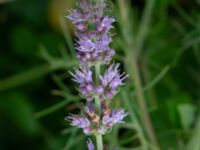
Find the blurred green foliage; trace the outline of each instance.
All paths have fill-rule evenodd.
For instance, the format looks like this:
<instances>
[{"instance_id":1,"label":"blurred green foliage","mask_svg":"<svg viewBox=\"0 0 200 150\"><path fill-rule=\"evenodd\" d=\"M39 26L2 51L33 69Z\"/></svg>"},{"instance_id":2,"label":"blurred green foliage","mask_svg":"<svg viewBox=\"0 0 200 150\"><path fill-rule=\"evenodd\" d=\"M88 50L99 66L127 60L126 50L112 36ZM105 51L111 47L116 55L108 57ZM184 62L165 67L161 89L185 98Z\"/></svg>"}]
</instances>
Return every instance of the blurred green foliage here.
<instances>
[{"instance_id":1,"label":"blurred green foliage","mask_svg":"<svg viewBox=\"0 0 200 150\"><path fill-rule=\"evenodd\" d=\"M64 117L71 112L79 112L79 107L83 101L79 96L68 72L73 66L77 64L73 49L73 36L70 23L63 17L69 13L65 10L73 7L74 1L60 0L21 0L9 1L5 0L0 3L0 117L0 150L28 149L33 150L53 150L86 149L86 138L81 131L70 126L69 123L64 121ZM147 105L147 110L150 114L157 139L161 149L166 150L199 150L200 128L200 51L200 0L149 0L153 2L149 7L149 13L146 18L143 15L148 8L145 7L148 2L144 0L114 0L108 3L113 10L111 14L119 20L115 23L114 40L112 47L116 48L117 54L114 59L123 63L123 69L134 75L128 64L131 66L132 58L131 51L135 51L139 48L138 63L139 71L141 75L142 86ZM137 94L132 79L129 79L121 91L115 98L113 105L117 107L125 107L130 114L126 119L127 124L123 124L114 128L112 132L104 137L105 142L105 146L110 149L117 146L121 150L141 148L148 143L143 136L139 135L144 130L139 115L140 110L137 103ZM119 5L120 1L125 4L125 10Z\"/></svg>"}]
</instances>

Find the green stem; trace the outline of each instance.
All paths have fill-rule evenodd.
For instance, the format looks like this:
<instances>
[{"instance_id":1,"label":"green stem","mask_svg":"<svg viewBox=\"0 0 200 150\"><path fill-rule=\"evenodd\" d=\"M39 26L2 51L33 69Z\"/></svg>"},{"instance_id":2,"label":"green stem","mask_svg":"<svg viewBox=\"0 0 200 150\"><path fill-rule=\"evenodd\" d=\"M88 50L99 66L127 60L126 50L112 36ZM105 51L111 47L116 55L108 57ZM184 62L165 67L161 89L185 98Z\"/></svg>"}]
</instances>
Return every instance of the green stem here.
<instances>
[{"instance_id":1,"label":"green stem","mask_svg":"<svg viewBox=\"0 0 200 150\"><path fill-rule=\"evenodd\" d=\"M95 95L95 103L97 110L97 114L100 114L100 102L97 95L96 97Z\"/></svg>"},{"instance_id":2,"label":"green stem","mask_svg":"<svg viewBox=\"0 0 200 150\"><path fill-rule=\"evenodd\" d=\"M151 21L153 10L155 4L155 0L148 0L141 20L140 25L139 31L137 37L136 47L135 48L132 52L132 61L130 61L133 67L132 67L134 75L132 76L133 78L134 83L136 91L136 94L138 102L141 112L141 117L145 128L148 136L151 142L159 149L159 145L157 141L156 137L151 120L147 107L147 106L144 94L142 90L142 85L140 71L138 63L139 58L141 57L140 55L144 44L147 37L148 32Z\"/></svg>"},{"instance_id":3,"label":"green stem","mask_svg":"<svg viewBox=\"0 0 200 150\"><path fill-rule=\"evenodd\" d=\"M141 52L143 49L144 44L148 34L149 28L151 21L153 9L155 4L155 0L148 0L146 5L144 11L139 27L139 32L138 30L137 36L132 36L134 32L132 28L122 28L123 33L127 33L123 35L128 51L126 51L127 59L126 64L127 62L127 71L128 69L132 79L134 83L135 91L136 91L136 95L139 107L141 113L140 114L141 119L148 137L152 143L158 147L159 147L158 144L153 128L147 106L145 98L143 91L140 72L140 68L138 62L141 56ZM123 26L130 26L131 22L129 18L129 12L130 8L128 4L124 1L122 3L122 0L118 0L121 13L120 15L124 18L120 21Z\"/></svg>"},{"instance_id":4,"label":"green stem","mask_svg":"<svg viewBox=\"0 0 200 150\"><path fill-rule=\"evenodd\" d=\"M97 150L103 150L103 144L102 135L97 133L95 135L96 138ZM97 86L99 82L100 69L101 65L100 67L101 64L99 63L95 65L95 75L96 83L95 81L96 85ZM97 113L100 117L101 113L101 105L98 95L95 95L95 103L97 111Z\"/></svg>"},{"instance_id":5,"label":"green stem","mask_svg":"<svg viewBox=\"0 0 200 150\"><path fill-rule=\"evenodd\" d=\"M96 83L96 87L98 85L100 72L100 63L99 63L95 65L95 73ZM98 95L95 95L95 103L97 110L97 112L100 116L100 111L101 107L100 109L101 106L100 101Z\"/></svg>"},{"instance_id":6,"label":"green stem","mask_svg":"<svg viewBox=\"0 0 200 150\"><path fill-rule=\"evenodd\" d=\"M34 116L36 119L42 118L43 117L56 111L65 106L69 103L75 100L76 99L71 99L73 98L70 99L66 99L52 106L50 106L50 107L35 113Z\"/></svg>"},{"instance_id":7,"label":"green stem","mask_svg":"<svg viewBox=\"0 0 200 150\"><path fill-rule=\"evenodd\" d=\"M36 67L27 70L21 73L19 73L10 77L8 77L4 79L0 79L0 91L6 90L8 89L17 87L24 84L35 80L53 71L61 69L65 69L72 66L77 63L77 62L73 60L72 59L70 63L63 60L55 60L50 64L46 64Z\"/></svg>"},{"instance_id":8,"label":"green stem","mask_svg":"<svg viewBox=\"0 0 200 150\"><path fill-rule=\"evenodd\" d=\"M96 82L98 83L100 72L100 63L97 63L95 66L95 72Z\"/></svg>"},{"instance_id":9,"label":"green stem","mask_svg":"<svg viewBox=\"0 0 200 150\"><path fill-rule=\"evenodd\" d=\"M133 108L132 107L133 103L132 105L131 102L127 99L129 99L128 95L124 92L122 92L122 99L124 102L128 110L131 115L130 115L133 125L137 131L138 133L138 138L139 138L141 142L142 150L148 150L148 147L146 138L144 132L142 128L142 126L139 121L139 119L138 119L136 114Z\"/></svg>"},{"instance_id":10,"label":"green stem","mask_svg":"<svg viewBox=\"0 0 200 150\"><path fill-rule=\"evenodd\" d=\"M59 17L59 21L62 31L63 35L68 47L69 47L69 50L72 57L76 56L75 55L75 53L73 41L70 35L68 27L67 27L65 22L63 16L61 16Z\"/></svg>"},{"instance_id":11,"label":"green stem","mask_svg":"<svg viewBox=\"0 0 200 150\"><path fill-rule=\"evenodd\" d=\"M144 94L143 93L141 80L140 75L138 64L138 62L136 58L134 58L132 63L131 64L133 65L132 70L133 68L132 72L135 73L132 75L135 87L136 95L138 102L140 110L141 113L140 113L142 120L143 123L146 130L148 136L150 140L154 145L158 147L159 150L159 147L155 134L150 117L147 107L147 106Z\"/></svg>"},{"instance_id":12,"label":"green stem","mask_svg":"<svg viewBox=\"0 0 200 150\"><path fill-rule=\"evenodd\" d=\"M36 79L49 73L51 70L50 66L45 64L46 65L43 65L36 67L33 68L18 74L14 75L10 77L8 77L5 79L0 79L0 91L7 90L7 89L16 87L23 84L27 83Z\"/></svg>"},{"instance_id":13,"label":"green stem","mask_svg":"<svg viewBox=\"0 0 200 150\"><path fill-rule=\"evenodd\" d=\"M103 150L103 144L102 135L100 134L96 134L95 136L96 138L97 150Z\"/></svg>"},{"instance_id":14,"label":"green stem","mask_svg":"<svg viewBox=\"0 0 200 150\"><path fill-rule=\"evenodd\" d=\"M148 0L146 5L144 11L141 22L140 21L139 30L137 36L137 40L136 38L137 42L136 43L137 47L136 45L137 49L137 55L141 55L140 54L144 45L145 40L146 40L149 29L150 24L151 22L153 10L155 4L155 0Z\"/></svg>"}]
</instances>

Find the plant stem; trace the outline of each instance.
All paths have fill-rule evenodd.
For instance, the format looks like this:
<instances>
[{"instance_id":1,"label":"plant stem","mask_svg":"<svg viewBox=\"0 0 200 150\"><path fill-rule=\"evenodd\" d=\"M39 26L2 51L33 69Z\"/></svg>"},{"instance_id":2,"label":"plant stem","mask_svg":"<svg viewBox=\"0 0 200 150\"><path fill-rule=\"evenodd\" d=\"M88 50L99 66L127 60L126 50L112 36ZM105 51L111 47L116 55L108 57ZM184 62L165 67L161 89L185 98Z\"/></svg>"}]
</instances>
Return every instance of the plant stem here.
<instances>
[{"instance_id":1,"label":"plant stem","mask_svg":"<svg viewBox=\"0 0 200 150\"><path fill-rule=\"evenodd\" d=\"M102 64L98 63L95 65L95 71L96 83L97 85L98 81L100 73L100 65Z\"/></svg>"},{"instance_id":2,"label":"plant stem","mask_svg":"<svg viewBox=\"0 0 200 150\"><path fill-rule=\"evenodd\" d=\"M72 59L70 63L63 60L56 60L50 64L46 64L32 68L20 73L18 73L10 77L8 77L4 79L0 79L0 91L6 90L8 89L17 87L26 83L31 82L53 71L61 69L65 69L72 66L77 63L77 62L73 60Z\"/></svg>"},{"instance_id":3,"label":"plant stem","mask_svg":"<svg viewBox=\"0 0 200 150\"><path fill-rule=\"evenodd\" d=\"M95 136L96 138L97 150L103 150L103 144L102 135L100 134L96 134Z\"/></svg>"},{"instance_id":4,"label":"plant stem","mask_svg":"<svg viewBox=\"0 0 200 150\"><path fill-rule=\"evenodd\" d=\"M100 69L100 63L99 63L95 65L95 75L96 87L99 81ZM95 94L95 103L97 111L97 112L100 116L100 112L101 108L100 109L101 106L100 101L97 94L96 96Z\"/></svg>"},{"instance_id":5,"label":"plant stem","mask_svg":"<svg viewBox=\"0 0 200 150\"><path fill-rule=\"evenodd\" d=\"M143 95L143 90L141 82L140 74L138 64L138 62L136 58L134 58L131 63L133 67L132 68L133 70L131 71L135 74L132 75L134 82L136 92L136 96L138 101L138 106L139 104L141 118L145 128L148 136L150 140L153 144L159 148L157 140L155 134L150 117L147 107L144 94Z\"/></svg>"},{"instance_id":6,"label":"plant stem","mask_svg":"<svg viewBox=\"0 0 200 150\"><path fill-rule=\"evenodd\" d=\"M139 138L141 142L142 150L148 150L148 147L146 138L144 132L142 128L142 126L133 108L132 109L132 104L129 100L129 99L128 95L124 92L122 92L122 99L124 102L128 110L131 115L130 115L133 125L137 131L138 133L138 138Z\"/></svg>"},{"instance_id":7,"label":"plant stem","mask_svg":"<svg viewBox=\"0 0 200 150\"><path fill-rule=\"evenodd\" d=\"M68 27L67 27L64 19L63 16L61 16L59 17L59 21L62 31L63 35L68 47L69 47L70 54L73 58L75 55L75 53L73 41L70 35Z\"/></svg>"},{"instance_id":8,"label":"plant stem","mask_svg":"<svg viewBox=\"0 0 200 150\"><path fill-rule=\"evenodd\" d=\"M97 133L95 135L96 138L97 150L103 150L103 144L102 135ZM100 65L102 64L98 63L95 65L95 80L96 86L97 86L99 82L100 68L101 66ZM100 117L101 114L101 105L98 95L95 95L95 102L97 113Z\"/></svg>"},{"instance_id":9,"label":"plant stem","mask_svg":"<svg viewBox=\"0 0 200 150\"><path fill-rule=\"evenodd\" d=\"M96 97L95 95L95 105L97 110L97 114L100 114L100 102L97 95Z\"/></svg>"},{"instance_id":10,"label":"plant stem","mask_svg":"<svg viewBox=\"0 0 200 150\"><path fill-rule=\"evenodd\" d=\"M134 85L135 85L136 93L137 98L139 107L140 107L141 117L142 120L148 136L151 142L159 149L159 145L157 141L156 137L152 124L149 113L148 111L146 102L142 87L140 71L138 61L141 56L141 54L140 56L144 44L147 37L148 32L152 14L155 2L155 0L148 0L141 20L140 25L139 31L137 37L136 47L135 48L132 52L132 57L134 57L130 61L133 67L132 68L133 73L134 73L132 77L133 77Z\"/></svg>"},{"instance_id":11,"label":"plant stem","mask_svg":"<svg viewBox=\"0 0 200 150\"><path fill-rule=\"evenodd\" d=\"M36 67L33 68L28 70L21 73L16 74L10 77L4 78L6 79L0 79L0 91L7 90L7 89L16 87L23 84L27 83L47 74L52 70L50 66L46 64L44 65L43 65Z\"/></svg>"},{"instance_id":12,"label":"plant stem","mask_svg":"<svg viewBox=\"0 0 200 150\"><path fill-rule=\"evenodd\" d=\"M158 147L159 147L156 138L152 125L148 111L142 85L141 80L140 71L138 63L138 61L141 56L141 52L148 34L149 27L153 10L155 4L155 0L148 0L143 13L142 19L139 26L139 30L137 34L137 36L133 36L135 32L134 32L132 28L129 27L132 22L131 22L129 18L129 14L130 8L126 1L118 0L118 2L122 19L121 22L123 37L125 41L125 45L127 46L128 51L126 51L127 58L126 62L128 67L126 68L128 69L135 87L136 95L139 107L141 113L140 114L141 119L148 137L153 144ZM128 28L124 28L125 25Z\"/></svg>"},{"instance_id":13,"label":"plant stem","mask_svg":"<svg viewBox=\"0 0 200 150\"><path fill-rule=\"evenodd\" d=\"M143 13L142 20L140 21L139 30L138 32L136 41L137 41L136 43L137 47L136 45L137 49L136 49L137 51L137 55L140 55L141 52L145 41L146 40L149 29L150 24L151 22L153 10L155 3L156 0L148 0Z\"/></svg>"}]
</instances>

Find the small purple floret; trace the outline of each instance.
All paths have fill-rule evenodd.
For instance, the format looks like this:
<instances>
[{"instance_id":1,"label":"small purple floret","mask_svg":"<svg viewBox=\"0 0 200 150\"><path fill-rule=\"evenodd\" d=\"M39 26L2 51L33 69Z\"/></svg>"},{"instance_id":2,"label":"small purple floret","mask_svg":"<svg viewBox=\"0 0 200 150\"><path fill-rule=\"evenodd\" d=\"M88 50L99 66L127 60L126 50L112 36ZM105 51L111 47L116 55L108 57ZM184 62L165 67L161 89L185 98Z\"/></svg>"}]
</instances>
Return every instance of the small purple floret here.
<instances>
[{"instance_id":1,"label":"small purple floret","mask_svg":"<svg viewBox=\"0 0 200 150\"><path fill-rule=\"evenodd\" d=\"M117 92L117 88L122 85L124 84L123 81L123 80L129 76L125 74L126 73L120 74L118 68L119 68L119 64L112 64L103 76L100 76L101 83L105 90L106 88L107 90L104 94L105 98L109 98L109 99L113 97Z\"/></svg>"},{"instance_id":2,"label":"small purple floret","mask_svg":"<svg viewBox=\"0 0 200 150\"><path fill-rule=\"evenodd\" d=\"M77 126L79 128L86 128L90 126L91 124L89 120L85 117L83 117L76 115L71 115L67 117L66 116L66 120L69 120L70 121L72 126Z\"/></svg>"},{"instance_id":3,"label":"small purple floret","mask_svg":"<svg viewBox=\"0 0 200 150\"><path fill-rule=\"evenodd\" d=\"M73 80L78 83L82 84L83 83L93 82L92 77L92 73L90 69L83 66L79 66L81 67L75 69L75 73L70 72L70 74L73 76Z\"/></svg>"},{"instance_id":4,"label":"small purple floret","mask_svg":"<svg viewBox=\"0 0 200 150\"><path fill-rule=\"evenodd\" d=\"M85 97L87 100L91 101L93 99L95 90L94 87L94 85L92 77L92 73L90 69L86 67L82 66L78 67L80 68L76 68L74 73L70 72L70 73L73 77L73 81L74 81L80 84L80 92L84 98Z\"/></svg>"},{"instance_id":5,"label":"small purple floret","mask_svg":"<svg viewBox=\"0 0 200 150\"><path fill-rule=\"evenodd\" d=\"M113 110L110 114L103 117L102 123L110 128L112 128L113 125L119 123L123 123L123 121L124 117L128 115L125 111L124 109L115 109L117 110Z\"/></svg>"},{"instance_id":6,"label":"small purple floret","mask_svg":"<svg viewBox=\"0 0 200 150\"><path fill-rule=\"evenodd\" d=\"M91 128L90 127L91 123L90 122L86 117L82 117L78 115L71 115L67 117L64 119L70 121L72 126L76 126L78 128L82 128L84 133L86 134L90 134L91 132Z\"/></svg>"},{"instance_id":7,"label":"small purple floret","mask_svg":"<svg viewBox=\"0 0 200 150\"><path fill-rule=\"evenodd\" d=\"M103 94L104 90L105 89L101 86L98 86L96 89L97 94Z\"/></svg>"},{"instance_id":8,"label":"small purple floret","mask_svg":"<svg viewBox=\"0 0 200 150\"><path fill-rule=\"evenodd\" d=\"M88 150L94 150L94 145L90 139L89 138L87 142Z\"/></svg>"}]
</instances>

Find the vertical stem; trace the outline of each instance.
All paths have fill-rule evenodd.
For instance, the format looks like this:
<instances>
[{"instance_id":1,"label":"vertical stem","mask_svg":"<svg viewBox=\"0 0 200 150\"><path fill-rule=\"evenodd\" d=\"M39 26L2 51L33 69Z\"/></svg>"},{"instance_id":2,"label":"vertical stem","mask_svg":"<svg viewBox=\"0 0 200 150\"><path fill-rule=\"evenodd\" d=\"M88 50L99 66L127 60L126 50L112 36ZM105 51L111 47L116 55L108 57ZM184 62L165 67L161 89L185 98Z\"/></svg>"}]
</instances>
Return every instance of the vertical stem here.
<instances>
[{"instance_id":1,"label":"vertical stem","mask_svg":"<svg viewBox=\"0 0 200 150\"><path fill-rule=\"evenodd\" d=\"M155 3L156 0L148 0L143 13L142 20L140 21L139 30L137 36L137 42L136 42L137 47L136 51L137 49L138 56L141 53L144 43L147 37L148 32L151 21L153 10Z\"/></svg>"},{"instance_id":2,"label":"vertical stem","mask_svg":"<svg viewBox=\"0 0 200 150\"><path fill-rule=\"evenodd\" d=\"M136 90L136 94L139 106L141 110L141 115L144 126L146 129L147 134L151 142L159 149L159 145L157 141L156 137L152 124L149 113L148 111L146 102L145 97L143 93L141 79L141 77L138 62L138 58L139 58L145 41L147 37L148 32L150 23L151 21L151 17L153 10L155 2L155 0L148 0L141 20L140 25L139 31L137 37L136 48L132 53L133 60L131 61L133 65L133 74L134 72L133 78Z\"/></svg>"},{"instance_id":3,"label":"vertical stem","mask_svg":"<svg viewBox=\"0 0 200 150\"><path fill-rule=\"evenodd\" d=\"M97 133L95 134L96 140L97 150L103 150L103 144L102 135ZM100 67L101 64L99 63L95 65L95 72L96 86L97 86L99 82L100 69L101 65ZM100 117L101 114L101 105L98 95L95 95L95 102L97 113Z\"/></svg>"},{"instance_id":4,"label":"vertical stem","mask_svg":"<svg viewBox=\"0 0 200 150\"><path fill-rule=\"evenodd\" d=\"M141 68L141 71L144 76L144 83L146 84L150 82L151 80L151 73L148 68L147 61L145 61L149 59L147 58L146 56L144 60L143 58L143 64ZM155 92L153 88L152 88L148 90L147 89L146 96L148 98L149 102L149 106L152 108L156 108L157 106L157 102Z\"/></svg>"},{"instance_id":5,"label":"vertical stem","mask_svg":"<svg viewBox=\"0 0 200 150\"><path fill-rule=\"evenodd\" d=\"M100 63L97 63L95 66L95 75L96 87L98 85L100 72ZM97 112L100 116L100 112L101 108L100 109L101 106L100 101L97 94L96 96L95 94L95 103L97 111Z\"/></svg>"},{"instance_id":6,"label":"vertical stem","mask_svg":"<svg viewBox=\"0 0 200 150\"><path fill-rule=\"evenodd\" d=\"M138 64L138 62L136 58L133 59L131 64L133 65L132 70L134 74L132 75L133 77L134 82L135 86L136 94L141 114L142 121L146 130L148 136L151 142L159 149L159 147L155 134L150 117L147 107L144 94L143 93L141 81L139 69Z\"/></svg>"},{"instance_id":7,"label":"vertical stem","mask_svg":"<svg viewBox=\"0 0 200 150\"><path fill-rule=\"evenodd\" d=\"M98 63L95 65L95 76L96 78L95 79L97 83L98 83L100 72L100 65L102 64Z\"/></svg>"},{"instance_id":8,"label":"vertical stem","mask_svg":"<svg viewBox=\"0 0 200 150\"><path fill-rule=\"evenodd\" d=\"M131 35L135 35L133 30L132 28L128 28L130 26L131 22L129 16L129 12L130 8L126 1L122 0L118 0L119 7L121 11L120 12L121 18L124 20L121 20L122 29L125 42L125 45L129 51L126 51L127 59L127 63L128 69L134 83L134 85L136 92L137 99L140 111L141 111L140 115L142 122L144 125L147 135L150 140L155 146L159 147L156 138L151 121L149 113L147 107L145 97L143 92L140 73L139 68L138 61L141 56L141 52L146 39L148 34L149 26L151 22L151 18L153 10L155 3L156 0L147 0L147 4L146 4L142 18L139 25L139 30L136 37ZM123 28L126 26L127 28Z\"/></svg>"},{"instance_id":9,"label":"vertical stem","mask_svg":"<svg viewBox=\"0 0 200 150\"><path fill-rule=\"evenodd\" d=\"M95 135L96 137L97 150L103 150L103 144L102 135L98 134Z\"/></svg>"},{"instance_id":10,"label":"vertical stem","mask_svg":"<svg viewBox=\"0 0 200 150\"><path fill-rule=\"evenodd\" d=\"M141 142L142 150L148 150L148 147L146 139L144 132L142 128L142 126L139 120L138 119L136 114L132 107L130 106L134 105L128 100L129 98L125 92L122 92L122 99L124 102L128 110L131 115L130 116L134 126L138 133L138 138L139 138Z\"/></svg>"},{"instance_id":11,"label":"vertical stem","mask_svg":"<svg viewBox=\"0 0 200 150\"><path fill-rule=\"evenodd\" d=\"M102 135L97 132L95 135L96 138L96 142L97 150L103 150L103 144ZM99 63L98 62L95 66L95 80L96 86L98 85L99 81L100 70L101 64ZM100 117L101 113L101 104L98 96L96 93L95 98L95 103L97 111L97 113ZM104 0L96 0L94 1L98 1L102 2Z\"/></svg>"},{"instance_id":12,"label":"vertical stem","mask_svg":"<svg viewBox=\"0 0 200 150\"><path fill-rule=\"evenodd\" d=\"M100 102L97 95L96 97L95 95L95 104L97 112L97 114L100 114Z\"/></svg>"},{"instance_id":13,"label":"vertical stem","mask_svg":"<svg viewBox=\"0 0 200 150\"><path fill-rule=\"evenodd\" d=\"M75 53L72 39L69 33L69 29L67 27L65 22L62 15L61 17L60 15L59 20L59 21L62 31L65 41L66 42L70 52L70 54L73 58L75 55Z\"/></svg>"}]
</instances>

